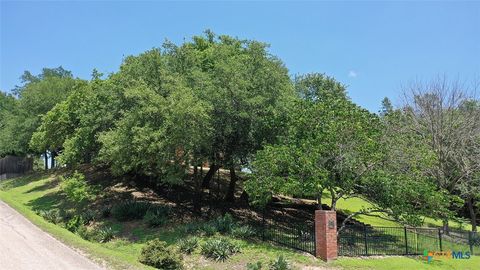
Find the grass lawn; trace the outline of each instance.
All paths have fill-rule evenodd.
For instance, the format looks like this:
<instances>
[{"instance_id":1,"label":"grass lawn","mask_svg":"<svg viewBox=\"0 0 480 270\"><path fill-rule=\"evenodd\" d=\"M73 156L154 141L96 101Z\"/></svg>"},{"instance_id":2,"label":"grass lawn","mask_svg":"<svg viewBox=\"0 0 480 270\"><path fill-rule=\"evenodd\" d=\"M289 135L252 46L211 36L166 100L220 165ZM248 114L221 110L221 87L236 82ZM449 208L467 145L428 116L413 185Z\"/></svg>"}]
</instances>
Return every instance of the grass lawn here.
<instances>
[{"instance_id":1,"label":"grass lawn","mask_svg":"<svg viewBox=\"0 0 480 270\"><path fill-rule=\"evenodd\" d=\"M377 258L342 258L333 263L332 265L345 269L358 269L362 270L373 269L398 270L413 269L419 270L421 269L430 270L454 270L459 269L472 270L476 270L480 269L480 256L474 256L469 259L457 260L450 259L446 260L435 260L429 263L424 260L417 257L399 257Z\"/></svg>"},{"instance_id":2,"label":"grass lawn","mask_svg":"<svg viewBox=\"0 0 480 270\"><path fill-rule=\"evenodd\" d=\"M0 199L10 205L40 228L68 245L81 250L88 255L91 259L112 269L154 269L139 263L137 259L142 247L146 241L157 237L170 244L174 244L185 236L182 224L169 224L161 228L149 228L139 221L131 222L119 222L112 219L100 221L110 226L116 231L117 235L113 241L106 243L90 242L60 226L46 221L35 213L34 209L49 209L63 207L75 207L75 204L67 204L59 191L58 182L54 175L31 175L31 176L0 182ZM480 269L480 257L476 256L469 260L460 260L438 261L428 264L420 258L395 257L377 258L342 258L328 264L316 259L310 255L283 248L266 243L240 240L231 238L241 246L241 253L235 255L223 263L205 259L196 250L192 255L184 256L184 261L187 269L244 269L248 262L262 261L264 265L281 255L285 256L297 269L420 269ZM356 207L360 207L366 201L356 198L339 202L339 208L354 211ZM386 221L378 217L364 220L378 225L378 223Z\"/></svg>"},{"instance_id":3,"label":"grass lawn","mask_svg":"<svg viewBox=\"0 0 480 270\"><path fill-rule=\"evenodd\" d=\"M363 208L369 208L373 205L371 203L359 197L354 197L346 199L340 199L337 203L337 209L345 214L355 213ZM394 221L389 220L387 215L383 213L379 213L378 216L370 216L360 215L354 218L364 223L369 224L373 226L404 226ZM442 221L433 219L429 217L424 217L424 222L423 226L428 227L442 227ZM449 224L451 228L454 228L466 230L471 230L471 224L461 224L454 221L450 221ZM324 202L328 202L330 199L330 194L326 192L323 195Z\"/></svg>"}]
</instances>

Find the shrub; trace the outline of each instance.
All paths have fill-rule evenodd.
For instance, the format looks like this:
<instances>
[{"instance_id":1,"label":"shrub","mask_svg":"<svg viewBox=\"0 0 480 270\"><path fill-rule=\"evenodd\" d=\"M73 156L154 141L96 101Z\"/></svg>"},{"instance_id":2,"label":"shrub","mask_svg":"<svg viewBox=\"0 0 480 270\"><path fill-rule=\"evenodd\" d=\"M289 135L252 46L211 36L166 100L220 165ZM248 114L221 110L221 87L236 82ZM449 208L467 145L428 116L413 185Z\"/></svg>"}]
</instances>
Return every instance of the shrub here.
<instances>
[{"instance_id":1,"label":"shrub","mask_svg":"<svg viewBox=\"0 0 480 270\"><path fill-rule=\"evenodd\" d=\"M95 198L95 189L88 184L85 179L84 175L76 171L69 177L61 177L61 184L60 186L62 191L66 194L67 198L73 201L78 203L86 200L90 200Z\"/></svg>"},{"instance_id":2,"label":"shrub","mask_svg":"<svg viewBox=\"0 0 480 270\"><path fill-rule=\"evenodd\" d=\"M93 221L94 221L96 213L92 210L90 209L88 209L82 213L81 216L84 222L84 224L88 224Z\"/></svg>"},{"instance_id":3,"label":"shrub","mask_svg":"<svg viewBox=\"0 0 480 270\"><path fill-rule=\"evenodd\" d=\"M290 270L292 269L290 265L287 260L284 259L283 255L281 255L275 260L270 262L270 270Z\"/></svg>"},{"instance_id":4,"label":"shrub","mask_svg":"<svg viewBox=\"0 0 480 270\"><path fill-rule=\"evenodd\" d=\"M216 218L214 223L218 232L223 233L230 233L234 225L233 217L228 213L223 216L220 216Z\"/></svg>"},{"instance_id":5,"label":"shrub","mask_svg":"<svg viewBox=\"0 0 480 270\"><path fill-rule=\"evenodd\" d=\"M248 225L243 225L245 226L235 226L232 230L231 232L232 236L239 238L246 239L251 237L254 236L256 232L255 231L252 227Z\"/></svg>"},{"instance_id":6,"label":"shrub","mask_svg":"<svg viewBox=\"0 0 480 270\"><path fill-rule=\"evenodd\" d=\"M198 244L198 238L196 237L189 237L191 238L182 239L179 243L179 249L181 252L186 254L190 254L197 248Z\"/></svg>"},{"instance_id":7,"label":"shrub","mask_svg":"<svg viewBox=\"0 0 480 270\"><path fill-rule=\"evenodd\" d=\"M116 219L120 221L125 221L137 219L141 219L143 218L150 207L150 204L146 202L140 202L134 200L128 201L122 202L112 207L112 216Z\"/></svg>"},{"instance_id":8,"label":"shrub","mask_svg":"<svg viewBox=\"0 0 480 270\"><path fill-rule=\"evenodd\" d=\"M247 265L246 269L249 270L261 270L262 268L262 263L259 261L255 262L257 263L247 263Z\"/></svg>"},{"instance_id":9,"label":"shrub","mask_svg":"<svg viewBox=\"0 0 480 270\"><path fill-rule=\"evenodd\" d=\"M211 238L206 241L201 247L201 254L208 258L213 259L217 261L223 261L227 260L231 256L241 251L240 250L239 246L233 242L225 238Z\"/></svg>"},{"instance_id":10,"label":"shrub","mask_svg":"<svg viewBox=\"0 0 480 270\"><path fill-rule=\"evenodd\" d=\"M91 240L93 236L92 234L85 225L81 225L76 229L75 233L79 235L82 238L86 240Z\"/></svg>"},{"instance_id":11,"label":"shrub","mask_svg":"<svg viewBox=\"0 0 480 270\"><path fill-rule=\"evenodd\" d=\"M183 230L186 234L195 234L202 230L202 227L203 225L197 222L192 222L184 225Z\"/></svg>"},{"instance_id":12,"label":"shrub","mask_svg":"<svg viewBox=\"0 0 480 270\"><path fill-rule=\"evenodd\" d=\"M72 232L76 232L78 228L82 225L85 225L85 223L82 217L78 215L75 215L66 223L65 228Z\"/></svg>"},{"instance_id":13,"label":"shrub","mask_svg":"<svg viewBox=\"0 0 480 270\"><path fill-rule=\"evenodd\" d=\"M206 237L207 236L213 236L217 231L217 227L213 224L209 222L207 222L202 225L200 229Z\"/></svg>"},{"instance_id":14,"label":"shrub","mask_svg":"<svg viewBox=\"0 0 480 270\"><path fill-rule=\"evenodd\" d=\"M156 239L154 240L148 241L142 249L139 261L144 264L154 267L158 269L173 270L182 269L182 262L181 255L175 251L172 247L168 247L165 242Z\"/></svg>"},{"instance_id":15,"label":"shrub","mask_svg":"<svg viewBox=\"0 0 480 270\"><path fill-rule=\"evenodd\" d=\"M62 218L59 210L57 209L53 209L49 210L41 210L37 211L37 214L49 222L56 224L62 222Z\"/></svg>"},{"instance_id":16,"label":"shrub","mask_svg":"<svg viewBox=\"0 0 480 270\"><path fill-rule=\"evenodd\" d=\"M110 217L111 213L111 207L109 206L105 206L101 209L100 213L102 218L106 218Z\"/></svg>"},{"instance_id":17,"label":"shrub","mask_svg":"<svg viewBox=\"0 0 480 270\"><path fill-rule=\"evenodd\" d=\"M114 230L110 227L102 227L95 232L96 237L95 237L98 242L103 243L109 242L109 241L113 239L115 234Z\"/></svg>"},{"instance_id":18,"label":"shrub","mask_svg":"<svg viewBox=\"0 0 480 270\"><path fill-rule=\"evenodd\" d=\"M171 209L165 206L154 206L156 207L151 207L146 213L144 217L144 221L151 227L155 227L163 225L167 222L167 217Z\"/></svg>"}]
</instances>

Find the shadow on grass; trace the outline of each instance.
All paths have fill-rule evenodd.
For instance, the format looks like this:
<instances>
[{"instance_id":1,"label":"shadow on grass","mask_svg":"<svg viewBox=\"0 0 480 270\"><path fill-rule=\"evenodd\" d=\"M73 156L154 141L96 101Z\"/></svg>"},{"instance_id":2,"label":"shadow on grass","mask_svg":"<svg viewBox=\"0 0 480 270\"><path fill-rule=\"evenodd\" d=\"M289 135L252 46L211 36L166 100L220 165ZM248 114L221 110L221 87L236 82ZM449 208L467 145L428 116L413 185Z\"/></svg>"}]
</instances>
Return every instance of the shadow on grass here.
<instances>
[{"instance_id":1,"label":"shadow on grass","mask_svg":"<svg viewBox=\"0 0 480 270\"><path fill-rule=\"evenodd\" d=\"M60 180L59 178L55 178L54 180L50 181L48 181L42 185L37 186L25 192L26 193L30 193L44 191L54 188L59 184Z\"/></svg>"},{"instance_id":2,"label":"shadow on grass","mask_svg":"<svg viewBox=\"0 0 480 270\"><path fill-rule=\"evenodd\" d=\"M64 210L71 209L79 206L77 205L72 204L74 203L68 201L62 193L58 191L54 192L52 192L44 195L38 198L32 200L27 203L26 205L30 207L35 211L40 210L50 210L55 208L58 209Z\"/></svg>"},{"instance_id":3,"label":"shadow on grass","mask_svg":"<svg viewBox=\"0 0 480 270\"><path fill-rule=\"evenodd\" d=\"M8 190L19 187L27 185L27 184L45 179L45 177L48 177L48 174L44 172L33 172L35 173L28 174L24 176L16 178L5 180L3 180L0 184L0 189L3 190Z\"/></svg>"}]
</instances>

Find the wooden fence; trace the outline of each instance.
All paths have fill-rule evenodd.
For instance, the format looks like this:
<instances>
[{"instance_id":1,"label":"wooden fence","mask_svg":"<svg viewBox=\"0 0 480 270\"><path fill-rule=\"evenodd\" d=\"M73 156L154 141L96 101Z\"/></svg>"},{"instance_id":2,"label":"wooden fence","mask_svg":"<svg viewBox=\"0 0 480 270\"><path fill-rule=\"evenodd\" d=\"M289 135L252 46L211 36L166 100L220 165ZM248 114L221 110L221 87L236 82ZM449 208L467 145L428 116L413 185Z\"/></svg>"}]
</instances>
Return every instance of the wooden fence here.
<instances>
[{"instance_id":1,"label":"wooden fence","mask_svg":"<svg viewBox=\"0 0 480 270\"><path fill-rule=\"evenodd\" d=\"M0 180L5 179L16 177L26 173L32 170L33 166L33 158L23 157L11 156L7 156L0 159Z\"/></svg>"}]
</instances>

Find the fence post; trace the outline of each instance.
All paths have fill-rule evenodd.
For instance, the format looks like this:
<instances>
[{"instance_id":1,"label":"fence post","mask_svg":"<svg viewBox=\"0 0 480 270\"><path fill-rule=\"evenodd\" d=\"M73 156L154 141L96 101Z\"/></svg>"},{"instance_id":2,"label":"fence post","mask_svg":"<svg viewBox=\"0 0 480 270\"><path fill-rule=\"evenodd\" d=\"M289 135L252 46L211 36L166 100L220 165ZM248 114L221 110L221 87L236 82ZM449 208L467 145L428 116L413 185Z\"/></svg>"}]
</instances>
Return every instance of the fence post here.
<instances>
[{"instance_id":1,"label":"fence post","mask_svg":"<svg viewBox=\"0 0 480 270\"><path fill-rule=\"evenodd\" d=\"M444 251L442 249L442 234L441 229L438 229L439 243L440 251Z\"/></svg>"},{"instance_id":2,"label":"fence post","mask_svg":"<svg viewBox=\"0 0 480 270\"><path fill-rule=\"evenodd\" d=\"M407 232L407 228L408 227L404 226L404 230L405 244L405 250L407 256L408 254L408 247Z\"/></svg>"},{"instance_id":3,"label":"fence post","mask_svg":"<svg viewBox=\"0 0 480 270\"><path fill-rule=\"evenodd\" d=\"M337 258L338 250L337 240L336 211L316 210L315 213L315 256L320 258L325 261L329 261Z\"/></svg>"},{"instance_id":4,"label":"fence post","mask_svg":"<svg viewBox=\"0 0 480 270\"><path fill-rule=\"evenodd\" d=\"M367 237L367 228L365 224L364 225L364 238L365 252L365 256L368 256L368 246L367 242L368 244Z\"/></svg>"}]
</instances>

